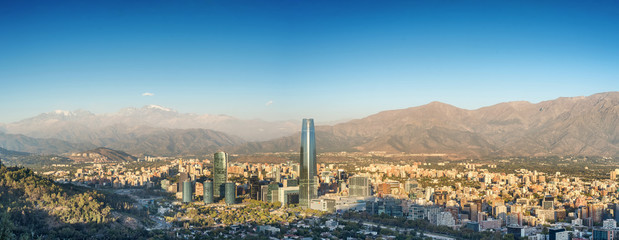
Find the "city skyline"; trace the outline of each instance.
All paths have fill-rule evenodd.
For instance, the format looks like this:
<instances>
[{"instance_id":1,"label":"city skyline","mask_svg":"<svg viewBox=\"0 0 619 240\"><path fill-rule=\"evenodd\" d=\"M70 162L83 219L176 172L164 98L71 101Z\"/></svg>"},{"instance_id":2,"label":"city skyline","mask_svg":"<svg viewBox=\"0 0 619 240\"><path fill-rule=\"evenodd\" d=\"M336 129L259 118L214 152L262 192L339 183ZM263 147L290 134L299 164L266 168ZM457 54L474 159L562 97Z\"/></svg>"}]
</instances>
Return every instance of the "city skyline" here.
<instances>
[{"instance_id":1,"label":"city skyline","mask_svg":"<svg viewBox=\"0 0 619 240\"><path fill-rule=\"evenodd\" d=\"M0 40L0 83L4 91L0 98L0 122L7 123L59 109L68 110L85 109L98 114L112 112L125 107L137 107L154 104L196 114L224 114L244 119L287 120L312 116L323 121L359 118L384 110L405 108L439 101L469 110L506 101L538 102L568 96L587 96L597 92L618 91L619 61L619 4L611 1L584 2L580 1L543 2L487 2L393 1L388 3L360 2L298 2L276 1L265 3L242 1L214 3L79 2L39 3L35 5L25 2L6 1L0 4L0 30L5 33ZM298 92L315 92L317 97L310 102L296 97Z\"/></svg>"},{"instance_id":2,"label":"city skyline","mask_svg":"<svg viewBox=\"0 0 619 240\"><path fill-rule=\"evenodd\" d=\"M516 240L599 240L619 238L619 0L505 1L393 0L292 1L288 0L254 1L85 1L63 0L59 1L0 1L0 188L0 239L347 239L468 240L491 239Z\"/></svg>"}]
</instances>

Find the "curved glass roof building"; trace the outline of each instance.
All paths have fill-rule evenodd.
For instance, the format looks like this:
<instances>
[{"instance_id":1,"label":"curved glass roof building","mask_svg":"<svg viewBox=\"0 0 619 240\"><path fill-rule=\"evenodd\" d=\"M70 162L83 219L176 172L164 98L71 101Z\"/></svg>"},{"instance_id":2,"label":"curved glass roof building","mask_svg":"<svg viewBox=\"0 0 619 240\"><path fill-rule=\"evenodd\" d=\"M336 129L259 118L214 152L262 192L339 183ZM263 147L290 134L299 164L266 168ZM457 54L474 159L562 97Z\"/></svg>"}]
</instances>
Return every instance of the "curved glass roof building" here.
<instances>
[{"instance_id":1,"label":"curved glass roof building","mask_svg":"<svg viewBox=\"0 0 619 240\"><path fill-rule=\"evenodd\" d=\"M300 151L300 165L299 172L300 170L299 189L299 205L303 208L309 208L311 200L317 198L317 184L314 177L317 176L316 155L315 138L314 123L313 119L303 119L302 126L301 144Z\"/></svg>"}]
</instances>

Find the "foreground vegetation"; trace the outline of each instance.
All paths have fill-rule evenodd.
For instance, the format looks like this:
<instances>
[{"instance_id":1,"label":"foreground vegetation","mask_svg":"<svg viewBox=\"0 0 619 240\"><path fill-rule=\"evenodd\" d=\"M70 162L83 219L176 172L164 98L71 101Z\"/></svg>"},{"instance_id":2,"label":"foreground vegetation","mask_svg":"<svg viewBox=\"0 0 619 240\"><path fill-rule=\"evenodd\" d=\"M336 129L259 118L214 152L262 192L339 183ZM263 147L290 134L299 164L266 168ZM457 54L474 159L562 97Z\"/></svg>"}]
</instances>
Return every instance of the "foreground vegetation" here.
<instances>
[{"instance_id":1,"label":"foreground vegetation","mask_svg":"<svg viewBox=\"0 0 619 240\"><path fill-rule=\"evenodd\" d=\"M181 206L179 210L173 215L166 217L166 221L174 223L177 226L189 226L202 228L206 227L225 226L244 224L260 225L271 224L291 223L309 217L317 217L322 216L324 212L308 209L303 210L299 207L282 207L280 202L272 203L246 199L243 204L236 206L210 205L204 205L200 203L193 203Z\"/></svg>"},{"instance_id":2,"label":"foreground vegetation","mask_svg":"<svg viewBox=\"0 0 619 240\"><path fill-rule=\"evenodd\" d=\"M57 184L50 180L34 174L32 170L25 168L8 168L0 165L0 239L36 239L40 238L53 239L65 239L69 238L78 239L119 239L134 238L138 239L148 237L149 233L144 230L142 223L147 213L139 209L135 208L131 200L122 196L109 196L98 192L75 186Z\"/></svg>"}]
</instances>

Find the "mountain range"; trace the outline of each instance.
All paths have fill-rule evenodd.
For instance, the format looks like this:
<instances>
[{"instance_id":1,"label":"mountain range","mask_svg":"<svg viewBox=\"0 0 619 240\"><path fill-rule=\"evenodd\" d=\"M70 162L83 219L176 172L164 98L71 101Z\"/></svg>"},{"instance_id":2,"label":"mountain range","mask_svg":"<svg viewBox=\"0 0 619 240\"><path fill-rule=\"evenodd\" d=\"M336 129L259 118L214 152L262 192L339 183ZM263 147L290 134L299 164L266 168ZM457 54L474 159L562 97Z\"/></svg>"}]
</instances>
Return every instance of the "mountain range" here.
<instances>
[{"instance_id":1,"label":"mountain range","mask_svg":"<svg viewBox=\"0 0 619 240\"><path fill-rule=\"evenodd\" d=\"M415 153L440 153L485 156L495 155L504 156L584 155L609 156L619 156L619 92L608 92L585 97L566 97L534 104L522 101L502 103L474 110L466 110L443 103L434 102L421 106L404 109L385 111L364 118L330 126L316 126L317 151L321 152L344 151L375 151ZM298 151L300 144L300 132L295 135L270 141L247 143L233 150L246 153L257 152L275 152Z\"/></svg>"},{"instance_id":2,"label":"mountain range","mask_svg":"<svg viewBox=\"0 0 619 240\"><path fill-rule=\"evenodd\" d=\"M129 128L123 127L121 128L110 128L106 129L109 134L83 142L73 142L51 138L38 138L30 137L20 134L12 134L0 133L0 147L12 150L40 154L58 154L79 152L100 147L105 147L122 150L136 155L173 156L180 155L209 154L226 146L238 145L246 142L238 137L207 129L174 129L143 127Z\"/></svg>"},{"instance_id":3,"label":"mountain range","mask_svg":"<svg viewBox=\"0 0 619 240\"><path fill-rule=\"evenodd\" d=\"M442 153L472 156L523 156L570 155L619 156L619 92L607 92L584 97L565 97L539 103L519 102L507 102L472 110L461 109L444 103L434 102L425 105L404 109L384 111L367 117L333 125L316 127L316 142L318 152L347 151L381 151L393 153ZM127 108L113 114L96 115L86 111L56 111L0 126L0 146L15 151L42 153L62 153L80 151L102 146L121 150L136 155L148 154L153 155L209 154L219 149L237 153L278 152L298 151L300 144L300 122L268 122L260 120L241 120L221 115L207 115L183 114L160 106L150 105L142 108Z\"/></svg>"},{"instance_id":4,"label":"mountain range","mask_svg":"<svg viewBox=\"0 0 619 240\"><path fill-rule=\"evenodd\" d=\"M0 147L11 150L39 154L53 154L66 153L76 151L81 151L96 148L96 146L90 143L72 143L70 142L52 138L38 138L30 137L20 134L9 134L0 132Z\"/></svg>"},{"instance_id":5,"label":"mountain range","mask_svg":"<svg viewBox=\"0 0 619 240\"><path fill-rule=\"evenodd\" d=\"M30 155L29 153L14 151L8 150L0 147L0 158L5 157L21 156L25 156Z\"/></svg>"},{"instance_id":6,"label":"mountain range","mask_svg":"<svg viewBox=\"0 0 619 240\"><path fill-rule=\"evenodd\" d=\"M72 111L58 110L12 123L0 125L0 130L9 133L25 135L38 138L53 138L73 142L88 142L98 139L114 137L119 134L142 131L138 128L163 129L209 129L237 136L247 141L263 141L289 135L297 131L297 123L290 121L270 122L257 119L249 120L243 120L224 115L219 115L180 113L172 109L156 105L148 105L141 108L125 108L115 113L105 114L96 114L83 110Z\"/></svg>"}]
</instances>

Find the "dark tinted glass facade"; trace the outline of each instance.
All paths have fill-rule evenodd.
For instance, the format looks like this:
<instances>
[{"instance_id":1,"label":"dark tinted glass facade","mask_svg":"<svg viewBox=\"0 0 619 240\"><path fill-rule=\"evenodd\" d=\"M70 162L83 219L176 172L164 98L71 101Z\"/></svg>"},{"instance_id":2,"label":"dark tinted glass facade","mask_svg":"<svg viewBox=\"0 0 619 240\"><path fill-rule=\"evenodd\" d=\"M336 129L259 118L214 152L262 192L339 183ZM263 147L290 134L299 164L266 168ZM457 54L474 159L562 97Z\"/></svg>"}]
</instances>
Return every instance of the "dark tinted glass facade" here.
<instances>
[{"instance_id":1,"label":"dark tinted glass facade","mask_svg":"<svg viewBox=\"0 0 619 240\"><path fill-rule=\"evenodd\" d=\"M190 180L186 180L183 182L183 186L182 199L183 203L188 203L192 201L192 182L188 181Z\"/></svg>"},{"instance_id":2,"label":"dark tinted glass facade","mask_svg":"<svg viewBox=\"0 0 619 240\"><path fill-rule=\"evenodd\" d=\"M203 185L203 199L206 204L209 204L214 203L213 192L213 182L211 181L205 181Z\"/></svg>"},{"instance_id":3,"label":"dark tinted glass facade","mask_svg":"<svg viewBox=\"0 0 619 240\"><path fill-rule=\"evenodd\" d=\"M315 143L314 124L313 119L303 119L300 154L300 170L299 187L300 185L299 194L299 207L308 208L311 200L317 198L315 176L317 176L316 161L316 152Z\"/></svg>"},{"instance_id":4,"label":"dark tinted glass facade","mask_svg":"<svg viewBox=\"0 0 619 240\"><path fill-rule=\"evenodd\" d=\"M213 174L213 189L214 197L224 197L225 193L225 184L228 180L227 175L227 169L228 157L227 153L223 152L218 152L214 154L214 158L213 165L214 163Z\"/></svg>"},{"instance_id":5,"label":"dark tinted glass facade","mask_svg":"<svg viewBox=\"0 0 619 240\"><path fill-rule=\"evenodd\" d=\"M254 200L258 200L259 199L260 185L258 176L251 176L249 180L250 186L250 198Z\"/></svg>"},{"instance_id":6,"label":"dark tinted glass facade","mask_svg":"<svg viewBox=\"0 0 619 240\"><path fill-rule=\"evenodd\" d=\"M235 203L236 193L236 188L235 183L231 182L227 182L224 184L225 188L225 201L227 205L231 205Z\"/></svg>"}]
</instances>

